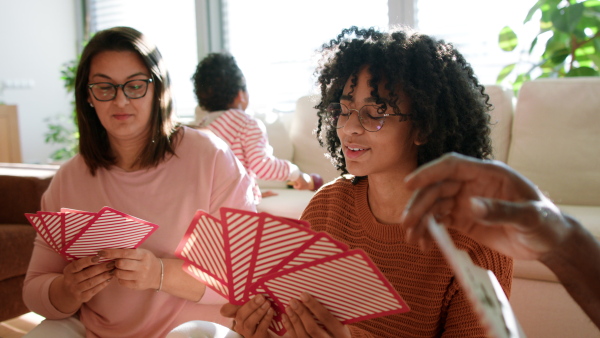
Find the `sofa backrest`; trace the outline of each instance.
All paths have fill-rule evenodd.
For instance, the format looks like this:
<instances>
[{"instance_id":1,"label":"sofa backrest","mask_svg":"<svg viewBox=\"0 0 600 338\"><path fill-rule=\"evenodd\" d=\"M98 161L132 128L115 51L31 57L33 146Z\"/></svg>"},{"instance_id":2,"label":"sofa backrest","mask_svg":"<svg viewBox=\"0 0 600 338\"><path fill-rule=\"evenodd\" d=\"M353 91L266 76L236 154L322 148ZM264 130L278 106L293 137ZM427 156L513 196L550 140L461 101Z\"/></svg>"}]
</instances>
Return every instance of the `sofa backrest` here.
<instances>
[{"instance_id":1,"label":"sofa backrest","mask_svg":"<svg viewBox=\"0 0 600 338\"><path fill-rule=\"evenodd\" d=\"M303 96L297 100L296 107L290 126L290 137L294 147L293 163L297 164L303 172L310 173L317 173L322 176L325 183L341 175L335 168L329 159L325 156L326 150L320 146L314 133L317 127L318 121L317 111L314 107L318 102L318 96Z\"/></svg>"},{"instance_id":2,"label":"sofa backrest","mask_svg":"<svg viewBox=\"0 0 600 338\"><path fill-rule=\"evenodd\" d=\"M486 92L490 97L490 102L493 106L491 113L490 111L491 118L490 123L493 152L494 159L499 160L506 163L508 158L508 153L511 140L511 130L513 121L514 109L514 96L512 90L498 85L485 85Z\"/></svg>"},{"instance_id":3,"label":"sofa backrest","mask_svg":"<svg viewBox=\"0 0 600 338\"><path fill-rule=\"evenodd\" d=\"M41 197L47 188L58 167L57 165L32 165L12 163L0 163L0 224L30 224L24 214L27 213L34 213L40 210Z\"/></svg>"},{"instance_id":4,"label":"sofa backrest","mask_svg":"<svg viewBox=\"0 0 600 338\"><path fill-rule=\"evenodd\" d=\"M520 89L516 105L512 133L512 138L507 163L530 179L557 204L596 206L600 205L600 77L578 77L572 78L535 80L527 82Z\"/></svg>"}]
</instances>

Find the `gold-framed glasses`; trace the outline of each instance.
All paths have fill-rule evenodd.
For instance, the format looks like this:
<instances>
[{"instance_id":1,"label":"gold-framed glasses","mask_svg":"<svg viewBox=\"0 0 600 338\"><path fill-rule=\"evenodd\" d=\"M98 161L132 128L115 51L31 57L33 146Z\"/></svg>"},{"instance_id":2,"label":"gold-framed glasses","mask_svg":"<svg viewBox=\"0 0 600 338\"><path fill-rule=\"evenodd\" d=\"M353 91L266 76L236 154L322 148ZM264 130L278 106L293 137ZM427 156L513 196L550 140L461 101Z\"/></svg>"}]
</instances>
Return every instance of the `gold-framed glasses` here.
<instances>
[{"instance_id":1,"label":"gold-framed glasses","mask_svg":"<svg viewBox=\"0 0 600 338\"><path fill-rule=\"evenodd\" d=\"M351 116L352 112L357 112L360 124L367 132L377 132L383 127L386 117L391 116L399 116L402 114L390 114L384 113L388 110L386 105L365 105L358 109L352 109L341 103L330 103L327 108L327 112L330 124L337 129L340 129L344 127Z\"/></svg>"}]
</instances>

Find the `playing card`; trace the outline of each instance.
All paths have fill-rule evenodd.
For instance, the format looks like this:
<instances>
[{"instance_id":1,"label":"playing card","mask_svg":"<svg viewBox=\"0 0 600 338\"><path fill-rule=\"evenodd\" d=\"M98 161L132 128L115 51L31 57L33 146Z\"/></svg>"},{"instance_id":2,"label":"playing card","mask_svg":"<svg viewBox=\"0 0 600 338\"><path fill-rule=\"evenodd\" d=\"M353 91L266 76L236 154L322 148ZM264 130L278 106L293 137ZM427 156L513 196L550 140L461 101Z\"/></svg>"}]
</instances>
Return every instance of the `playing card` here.
<instances>
[{"instance_id":1,"label":"playing card","mask_svg":"<svg viewBox=\"0 0 600 338\"><path fill-rule=\"evenodd\" d=\"M261 239L256 241L255 250L253 254L253 263L248 280L250 285L255 283L259 279L265 275L313 237L316 233L308 228L300 225L296 222L291 220L270 215L266 213L261 213L261 220L257 235ZM247 293L247 300L252 295Z\"/></svg>"},{"instance_id":2,"label":"playing card","mask_svg":"<svg viewBox=\"0 0 600 338\"><path fill-rule=\"evenodd\" d=\"M321 259L273 274L267 275L257 283L274 301L277 312L284 313L292 298L299 299L302 292L308 292L330 311L332 315L345 324L382 316L410 311L408 306L362 250L355 249ZM285 330L278 330L277 334L284 334Z\"/></svg>"},{"instance_id":3,"label":"playing card","mask_svg":"<svg viewBox=\"0 0 600 338\"><path fill-rule=\"evenodd\" d=\"M37 214L42 223L44 227L55 244L57 248L61 249L64 245L64 239L61 229L64 222L64 216L62 213L54 212L43 212L39 211Z\"/></svg>"},{"instance_id":4,"label":"playing card","mask_svg":"<svg viewBox=\"0 0 600 338\"><path fill-rule=\"evenodd\" d=\"M525 336L515 316L503 290L492 271L484 269L474 264L467 253L457 248L445 227L439 225L435 221L432 216L428 216L427 222L429 231L435 239L444 255L453 269L459 281L476 310L480 314L482 322L488 329L491 336L499 338L510 338L525 337Z\"/></svg>"},{"instance_id":5,"label":"playing card","mask_svg":"<svg viewBox=\"0 0 600 338\"><path fill-rule=\"evenodd\" d=\"M184 260L184 270L226 298L233 304L243 305L257 294L262 294L272 303L275 313L269 329L279 334L285 332L282 320L282 315L291 298L298 298L302 292L310 292L344 324L410 310L391 285L362 250L349 250L347 246L325 233L317 233L310 229L307 222L278 217L265 213L258 213L222 207L220 220L200 210L196 213L175 254Z\"/></svg>"},{"instance_id":6,"label":"playing card","mask_svg":"<svg viewBox=\"0 0 600 338\"><path fill-rule=\"evenodd\" d=\"M344 252L350 249L347 245L335 240L328 234L324 232L320 232L315 234L287 257L269 271L269 274L284 270L290 269L300 265L306 264L314 261L320 259Z\"/></svg>"},{"instance_id":7,"label":"playing card","mask_svg":"<svg viewBox=\"0 0 600 338\"><path fill-rule=\"evenodd\" d=\"M34 228L38 233L51 248L58 252L61 250L56 244L52 238L50 234L43 223L39 215L26 213L25 215L29 222Z\"/></svg>"},{"instance_id":8,"label":"playing card","mask_svg":"<svg viewBox=\"0 0 600 338\"><path fill-rule=\"evenodd\" d=\"M61 208L61 211L64 215L64 225L62 228L63 236L65 243L69 243L78 233L98 215L94 212L89 212L65 208Z\"/></svg>"},{"instance_id":9,"label":"playing card","mask_svg":"<svg viewBox=\"0 0 600 338\"><path fill-rule=\"evenodd\" d=\"M220 220L199 209L194 216L189 227L175 252L177 256L181 258L186 262L185 269L193 276L204 282L218 293L229 300L229 287L228 266L224 246L225 239L223 234L224 230Z\"/></svg>"},{"instance_id":10,"label":"playing card","mask_svg":"<svg viewBox=\"0 0 600 338\"><path fill-rule=\"evenodd\" d=\"M224 246L226 258L228 265L228 278L231 298L230 302L233 304L245 304L249 299L245 293L255 261L254 256L255 247L259 236L258 230L262 222L258 222L261 215L253 212L227 208L221 208L221 221L224 227Z\"/></svg>"},{"instance_id":11,"label":"playing card","mask_svg":"<svg viewBox=\"0 0 600 338\"><path fill-rule=\"evenodd\" d=\"M96 255L99 250L106 249L122 248L131 249L136 248L159 227L154 224L118 211L109 207L104 207L98 213L95 218L90 221L61 251L64 254L70 255L77 258Z\"/></svg>"}]
</instances>

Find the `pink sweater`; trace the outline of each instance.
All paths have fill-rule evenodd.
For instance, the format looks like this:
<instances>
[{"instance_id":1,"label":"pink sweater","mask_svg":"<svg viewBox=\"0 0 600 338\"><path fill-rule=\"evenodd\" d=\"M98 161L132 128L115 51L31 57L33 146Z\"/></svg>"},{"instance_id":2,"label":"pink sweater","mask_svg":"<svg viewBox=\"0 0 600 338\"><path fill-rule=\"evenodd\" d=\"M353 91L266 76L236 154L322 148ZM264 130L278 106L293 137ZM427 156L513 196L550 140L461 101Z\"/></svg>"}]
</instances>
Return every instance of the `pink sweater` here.
<instances>
[{"instance_id":1,"label":"pink sweater","mask_svg":"<svg viewBox=\"0 0 600 338\"><path fill-rule=\"evenodd\" d=\"M61 207L97 212L105 205L159 225L158 229L140 247L151 251L158 257L174 258L174 252L197 210L202 209L219 218L218 209L223 206L255 211L251 186L252 182L239 162L226 144L216 137L190 128L184 128L184 137L176 148L176 155L163 162L156 168L131 172L127 172L115 167L109 170L99 169L94 178L79 155L62 165L42 199L42 209L46 211L59 211ZM205 320L230 326L230 320L219 315L220 306L227 301L209 288L200 302L196 303L152 290L138 291L122 287L115 281L80 308L79 315L88 332L88 336L115 337L161 337L179 324L192 320ZM24 299L29 309L49 319L67 318L75 313L61 313L49 301L49 286L68 263L57 254L38 236L35 241L35 245L24 285Z\"/></svg>"},{"instance_id":2,"label":"pink sweater","mask_svg":"<svg viewBox=\"0 0 600 338\"><path fill-rule=\"evenodd\" d=\"M289 161L275 157L273 154L273 150L268 141L265 126L258 120L243 111L235 109L231 109L226 111L210 112L203 112L196 118L201 120L198 126L206 127L229 144L235 155L241 162L253 179L280 181L295 180L299 177L300 173L299 168L294 164ZM260 202L261 194L258 186L255 182L254 188L256 203Z\"/></svg>"}]
</instances>

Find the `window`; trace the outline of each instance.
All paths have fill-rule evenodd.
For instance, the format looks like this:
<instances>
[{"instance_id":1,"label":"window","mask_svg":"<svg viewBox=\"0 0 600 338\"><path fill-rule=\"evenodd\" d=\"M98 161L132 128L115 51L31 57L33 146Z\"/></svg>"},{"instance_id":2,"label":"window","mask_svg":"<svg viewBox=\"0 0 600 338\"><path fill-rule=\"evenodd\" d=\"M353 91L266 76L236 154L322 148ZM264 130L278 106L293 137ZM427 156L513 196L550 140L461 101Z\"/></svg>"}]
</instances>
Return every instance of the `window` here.
<instances>
[{"instance_id":1,"label":"window","mask_svg":"<svg viewBox=\"0 0 600 338\"><path fill-rule=\"evenodd\" d=\"M226 42L229 51L236 59L246 78L250 99L250 108L256 111L292 111L298 98L314 91L316 79L312 76L317 62L315 51L324 43L338 35L343 29L352 26L367 27L374 26L385 29L388 25L388 0L338 0L334 1L310 0L295 2L276 0L227 0L223 9L226 19L225 29L227 33Z\"/></svg>"},{"instance_id":2,"label":"window","mask_svg":"<svg viewBox=\"0 0 600 338\"><path fill-rule=\"evenodd\" d=\"M198 58L196 39L195 0L179 0L166 2L162 0L88 0L87 10L90 20L90 33L116 26L130 26L144 33L159 48L170 74L174 95L174 105L178 116L192 116L197 103L193 93L193 85L190 79L195 70Z\"/></svg>"},{"instance_id":3,"label":"window","mask_svg":"<svg viewBox=\"0 0 600 338\"><path fill-rule=\"evenodd\" d=\"M518 52L508 53L501 50L498 46L498 35L503 26L511 26L520 36L534 37L540 27L534 25L522 26L524 19L536 0L504 0L500 1L480 0L458 0L454 1L440 0L418 0L417 4L416 17L418 28L421 32L432 35L451 43L458 49L472 66L481 83L486 84L494 84L500 71L505 66L519 60L520 56ZM530 41L525 38L527 44Z\"/></svg>"},{"instance_id":4,"label":"window","mask_svg":"<svg viewBox=\"0 0 600 338\"><path fill-rule=\"evenodd\" d=\"M505 0L501 1L481 0L306 0L299 2L275 0L181 0L167 2L161 0L86 0L91 32L119 25L131 26L147 34L159 47L171 74L177 115L188 121L192 118L196 104L191 77L200 58L211 52L227 50L235 57L247 80L250 97L249 110L258 112L279 111L292 111L298 97L316 92L314 73L317 62L315 51L323 44L349 26L386 28L390 25L403 24L414 25L418 30L453 43L471 64L483 85L494 83L499 72L505 65L516 61L521 57L518 52L508 53L501 51L497 45L498 33L503 26L510 25L520 34L536 35L538 28L534 25L523 29L522 22L535 0Z\"/></svg>"}]
</instances>

